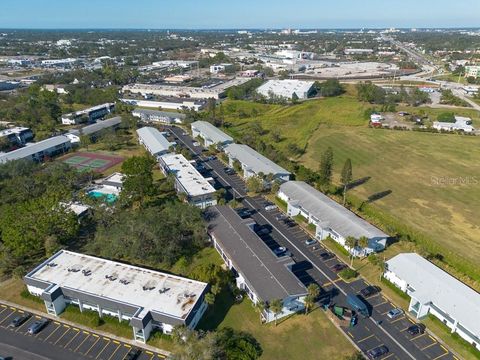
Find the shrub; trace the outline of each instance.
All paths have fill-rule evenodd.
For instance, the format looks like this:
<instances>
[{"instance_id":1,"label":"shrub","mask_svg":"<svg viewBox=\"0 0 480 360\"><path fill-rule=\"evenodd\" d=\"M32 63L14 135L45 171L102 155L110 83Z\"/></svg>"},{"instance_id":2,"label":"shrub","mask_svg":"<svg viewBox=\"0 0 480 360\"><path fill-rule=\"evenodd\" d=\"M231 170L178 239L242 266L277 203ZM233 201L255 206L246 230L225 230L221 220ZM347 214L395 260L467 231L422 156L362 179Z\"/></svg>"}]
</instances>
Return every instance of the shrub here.
<instances>
[{"instance_id":1,"label":"shrub","mask_svg":"<svg viewBox=\"0 0 480 360\"><path fill-rule=\"evenodd\" d=\"M22 298L33 301L37 303L39 303L43 304L44 302L40 297L32 295L28 290L29 289L25 288L21 291L20 295Z\"/></svg>"},{"instance_id":2,"label":"shrub","mask_svg":"<svg viewBox=\"0 0 480 360\"><path fill-rule=\"evenodd\" d=\"M346 280L354 278L358 276L358 272L356 270L349 268L345 268L345 269L339 272L339 276Z\"/></svg>"}]
</instances>

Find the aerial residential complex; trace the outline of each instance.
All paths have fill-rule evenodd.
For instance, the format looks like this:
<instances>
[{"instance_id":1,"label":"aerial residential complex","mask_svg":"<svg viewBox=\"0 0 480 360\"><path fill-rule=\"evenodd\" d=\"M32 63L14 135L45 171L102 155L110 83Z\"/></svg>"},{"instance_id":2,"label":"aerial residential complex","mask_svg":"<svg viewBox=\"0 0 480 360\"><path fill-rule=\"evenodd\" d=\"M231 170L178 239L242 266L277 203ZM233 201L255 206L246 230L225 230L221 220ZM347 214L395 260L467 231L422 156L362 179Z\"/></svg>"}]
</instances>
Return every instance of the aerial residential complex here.
<instances>
[{"instance_id":1,"label":"aerial residential complex","mask_svg":"<svg viewBox=\"0 0 480 360\"><path fill-rule=\"evenodd\" d=\"M408 310L415 318L420 319L431 314L439 319L454 332L476 347L480 347L480 312L476 311L480 308L480 294L418 254L412 253L403 253L396 256L386 262L383 276L411 297Z\"/></svg>"},{"instance_id":2,"label":"aerial residential complex","mask_svg":"<svg viewBox=\"0 0 480 360\"><path fill-rule=\"evenodd\" d=\"M177 98L167 97L154 98L152 96L145 98L124 98L118 99L122 102L130 105L156 109L162 108L163 109L177 110L190 109L197 111L201 110L205 107L206 101L202 99Z\"/></svg>"},{"instance_id":3,"label":"aerial residential complex","mask_svg":"<svg viewBox=\"0 0 480 360\"><path fill-rule=\"evenodd\" d=\"M329 237L345 247L345 239L351 235L357 239L364 236L368 238L368 245L365 249L358 246L352 249L348 249L354 256L365 256L372 252L376 252L385 249L387 242L389 236L369 223L306 183L301 181L289 181L282 184L278 193L278 197L287 203L287 214L292 217L300 215L307 219L308 223L315 225L315 235L318 239L322 240Z\"/></svg>"},{"instance_id":4,"label":"aerial residential complex","mask_svg":"<svg viewBox=\"0 0 480 360\"><path fill-rule=\"evenodd\" d=\"M207 307L204 301L204 296L208 289L208 284L177 276L69 251L61 250L29 272L23 279L30 294L40 297L44 301L47 312L53 315L60 315L68 305L78 306L82 312L86 310L95 311L101 316L107 315L117 317L119 321L127 320L132 327L133 339L145 343L153 330L157 329L169 334L175 325L184 325L194 329Z\"/></svg>"},{"instance_id":5,"label":"aerial residential complex","mask_svg":"<svg viewBox=\"0 0 480 360\"><path fill-rule=\"evenodd\" d=\"M71 148L71 140L67 136L59 135L60 136L55 136L45 140L34 143L22 148L6 153L0 154L0 163L4 163L8 161L23 159L34 160L32 161L41 162L48 158L68 152Z\"/></svg>"},{"instance_id":6,"label":"aerial residential complex","mask_svg":"<svg viewBox=\"0 0 480 360\"><path fill-rule=\"evenodd\" d=\"M289 257L278 258L257 235L253 229L255 222L251 219L242 220L234 210L227 206L215 206L210 209L210 215L209 234L215 248L219 253L227 266L234 274L237 287L245 291L254 304L262 301L267 303L275 299L281 300L283 307L281 313L277 315L278 319L304 309L304 298L307 294L307 289L292 272L291 268L295 262ZM270 310L266 309L261 313L264 321L269 322L274 320L275 316Z\"/></svg>"},{"instance_id":7,"label":"aerial residential complex","mask_svg":"<svg viewBox=\"0 0 480 360\"><path fill-rule=\"evenodd\" d=\"M71 130L67 135L71 135L76 136L79 141L80 136L88 136L94 139L99 135L102 131L113 130L117 129L120 125L122 120L121 117L117 116L112 118L96 122L96 123L82 127L83 128Z\"/></svg>"},{"instance_id":8,"label":"aerial residential complex","mask_svg":"<svg viewBox=\"0 0 480 360\"><path fill-rule=\"evenodd\" d=\"M113 103L107 103L99 105L93 107L67 114L62 115L62 124L67 125L73 125L86 122L92 122L102 118L113 111L115 104Z\"/></svg>"},{"instance_id":9,"label":"aerial residential complex","mask_svg":"<svg viewBox=\"0 0 480 360\"><path fill-rule=\"evenodd\" d=\"M210 123L205 121L196 121L191 124L192 136L195 138L199 137L204 140L205 147L210 147L208 146L215 145L221 148L228 144L233 143L233 138L226 134L216 127Z\"/></svg>"},{"instance_id":10,"label":"aerial residential complex","mask_svg":"<svg viewBox=\"0 0 480 360\"><path fill-rule=\"evenodd\" d=\"M174 144L168 141L164 135L160 131L155 128L151 127L143 127L137 130L136 130L138 137L139 143L143 145L150 154L155 157L168 153L170 149Z\"/></svg>"},{"instance_id":11,"label":"aerial residential complex","mask_svg":"<svg viewBox=\"0 0 480 360\"><path fill-rule=\"evenodd\" d=\"M186 195L186 201L194 205L203 209L209 206L216 205L217 201L215 196L216 190L210 183L213 179L207 179L203 177L190 161L188 161L182 154L166 154L159 157L159 161L160 167L165 175L172 174L175 176L175 188L178 193L182 193Z\"/></svg>"},{"instance_id":12,"label":"aerial residential complex","mask_svg":"<svg viewBox=\"0 0 480 360\"><path fill-rule=\"evenodd\" d=\"M239 161L243 171L244 178L247 178L251 176L272 175L272 180L287 181L290 179L291 173L273 162L248 146L241 144L229 144L224 150L228 157L230 166L234 166L234 161Z\"/></svg>"}]
</instances>

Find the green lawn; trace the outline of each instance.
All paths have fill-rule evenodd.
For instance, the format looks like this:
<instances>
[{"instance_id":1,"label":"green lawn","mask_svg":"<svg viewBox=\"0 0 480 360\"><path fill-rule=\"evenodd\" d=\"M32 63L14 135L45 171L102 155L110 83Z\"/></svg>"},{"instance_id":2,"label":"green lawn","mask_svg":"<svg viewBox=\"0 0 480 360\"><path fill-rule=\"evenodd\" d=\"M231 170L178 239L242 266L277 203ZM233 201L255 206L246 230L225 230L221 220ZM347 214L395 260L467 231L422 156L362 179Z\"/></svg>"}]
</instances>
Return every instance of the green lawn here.
<instances>
[{"instance_id":1,"label":"green lawn","mask_svg":"<svg viewBox=\"0 0 480 360\"><path fill-rule=\"evenodd\" d=\"M289 359L293 360L340 359L348 355L353 354L355 350L345 337L340 333L326 316L322 310L316 309L308 315L299 314L278 322L277 327L273 323L261 325L258 314L249 299L245 299L239 304L234 304L230 307L232 301L227 294L223 295L214 306L213 311L209 311L199 325L202 328L211 330L212 326L229 327L247 332L253 335L261 345L263 350L262 360Z\"/></svg>"},{"instance_id":2,"label":"green lawn","mask_svg":"<svg viewBox=\"0 0 480 360\"><path fill-rule=\"evenodd\" d=\"M346 157L352 159L354 179L369 177L366 182L350 191L351 196L364 201L373 194L388 191L392 193L370 204L375 211L379 210L399 223L404 225L419 235L428 251L441 253L451 265L461 272L466 273L476 280L468 283L476 288L480 288L480 270L477 265L480 254L480 226L478 220L480 209L480 166L480 137L374 129L368 128L362 113L370 106L359 102L352 96L348 94L341 97L313 100L291 106L255 104L241 101L228 101L224 103L226 121L232 125L225 129L239 139L250 131L249 127L253 121L258 121L269 133L262 136L263 140L272 144L290 158L294 158L313 170L317 170L321 153L329 146L333 147L335 162L334 175L336 182ZM290 142L306 148L306 152L299 160L287 151ZM480 125L479 114L472 110L461 109L456 114L471 116L475 124ZM415 112L423 111L434 117L444 109L407 108ZM280 132L283 138L280 142L274 144L270 133L274 130Z\"/></svg>"}]
</instances>

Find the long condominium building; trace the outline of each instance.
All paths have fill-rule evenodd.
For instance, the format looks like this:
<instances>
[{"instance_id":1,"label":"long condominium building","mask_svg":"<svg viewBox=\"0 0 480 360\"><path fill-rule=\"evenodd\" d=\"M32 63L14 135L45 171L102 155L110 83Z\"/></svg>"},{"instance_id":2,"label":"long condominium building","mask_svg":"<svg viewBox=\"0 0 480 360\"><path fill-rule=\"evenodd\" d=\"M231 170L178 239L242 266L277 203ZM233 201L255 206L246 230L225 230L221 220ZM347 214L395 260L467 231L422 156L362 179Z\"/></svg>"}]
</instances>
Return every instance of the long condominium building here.
<instances>
[{"instance_id":1,"label":"long condominium building","mask_svg":"<svg viewBox=\"0 0 480 360\"><path fill-rule=\"evenodd\" d=\"M228 144L233 143L233 138L226 134L216 127L210 123L205 121L196 121L191 124L192 135L194 138L199 137L204 140L205 147L208 147L212 145L215 145L221 148Z\"/></svg>"},{"instance_id":2,"label":"long condominium building","mask_svg":"<svg viewBox=\"0 0 480 360\"><path fill-rule=\"evenodd\" d=\"M169 142L166 138L160 131L155 128L151 127L142 127L136 131L138 136L139 143L143 145L149 153L153 156L159 156L168 153L173 143Z\"/></svg>"},{"instance_id":3,"label":"long condominium building","mask_svg":"<svg viewBox=\"0 0 480 360\"><path fill-rule=\"evenodd\" d=\"M68 152L71 148L71 141L67 136L61 135L37 142L7 153L0 154L0 163L4 163L8 161L23 159L27 159L39 162L43 161L47 158Z\"/></svg>"},{"instance_id":4,"label":"long condominium building","mask_svg":"<svg viewBox=\"0 0 480 360\"><path fill-rule=\"evenodd\" d=\"M71 125L78 124L84 122L92 122L102 118L113 111L115 104L113 103L106 103L99 105L95 106L82 110L67 114L62 115L62 124L67 125Z\"/></svg>"},{"instance_id":5,"label":"long condominium building","mask_svg":"<svg viewBox=\"0 0 480 360\"><path fill-rule=\"evenodd\" d=\"M203 298L208 289L209 284L177 276L78 253L61 250L29 272L24 278L29 292L43 300L49 314L58 315L69 305L78 306L82 312L86 310L95 311L101 316L108 315L116 317L121 321L126 320L132 327L134 340L146 342L154 328L169 334L175 325L184 325L192 329L197 325L207 307Z\"/></svg>"}]
</instances>

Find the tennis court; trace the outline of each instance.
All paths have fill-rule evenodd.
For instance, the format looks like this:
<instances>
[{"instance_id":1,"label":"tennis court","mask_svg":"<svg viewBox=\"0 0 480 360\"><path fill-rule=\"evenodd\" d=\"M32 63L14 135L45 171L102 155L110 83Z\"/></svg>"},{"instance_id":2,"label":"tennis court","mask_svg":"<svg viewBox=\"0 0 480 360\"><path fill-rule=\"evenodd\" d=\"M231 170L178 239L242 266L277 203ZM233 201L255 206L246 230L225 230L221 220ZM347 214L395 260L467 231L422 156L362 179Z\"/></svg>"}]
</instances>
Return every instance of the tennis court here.
<instances>
[{"instance_id":1,"label":"tennis court","mask_svg":"<svg viewBox=\"0 0 480 360\"><path fill-rule=\"evenodd\" d=\"M123 161L124 159L121 157L95 153L88 153L82 152L80 153L75 153L68 156L62 160L64 163L68 164L73 167L80 171L93 171L99 173L101 173L110 168Z\"/></svg>"}]
</instances>

